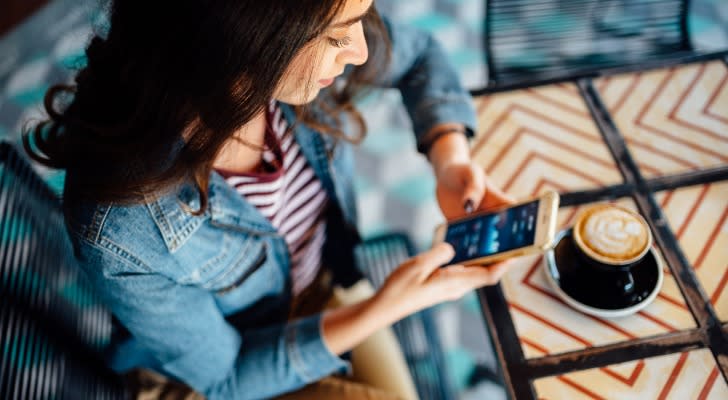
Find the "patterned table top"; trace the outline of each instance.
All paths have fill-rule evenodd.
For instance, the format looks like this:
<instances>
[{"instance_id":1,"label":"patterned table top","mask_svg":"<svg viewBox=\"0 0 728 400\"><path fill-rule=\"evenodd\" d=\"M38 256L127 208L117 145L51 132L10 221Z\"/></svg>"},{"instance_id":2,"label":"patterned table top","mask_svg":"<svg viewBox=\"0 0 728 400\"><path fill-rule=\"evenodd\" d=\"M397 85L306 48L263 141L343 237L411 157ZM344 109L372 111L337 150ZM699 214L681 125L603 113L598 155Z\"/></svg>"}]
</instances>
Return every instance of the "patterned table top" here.
<instances>
[{"instance_id":1,"label":"patterned table top","mask_svg":"<svg viewBox=\"0 0 728 400\"><path fill-rule=\"evenodd\" d=\"M728 292L724 291L728 278L728 182L723 182L683 188L657 193L657 199L665 213L669 223L677 238L684 253L696 272L700 282L721 321L728 322Z\"/></svg>"},{"instance_id":2,"label":"patterned table top","mask_svg":"<svg viewBox=\"0 0 728 400\"><path fill-rule=\"evenodd\" d=\"M473 158L485 167L486 171L502 189L517 197L528 197L549 189L563 192L604 186L623 182L622 178L603 140L575 86L571 83L496 94L475 100L479 118L479 131L473 145Z\"/></svg>"},{"instance_id":3,"label":"patterned table top","mask_svg":"<svg viewBox=\"0 0 728 400\"><path fill-rule=\"evenodd\" d=\"M540 399L605 399L610 398L623 400L664 399L728 399L728 385L722 380L714 358L709 350L702 349L689 352L672 354L581 371L537 380L535 386Z\"/></svg>"},{"instance_id":4,"label":"patterned table top","mask_svg":"<svg viewBox=\"0 0 728 400\"><path fill-rule=\"evenodd\" d=\"M503 279L502 284L526 359L560 353L682 330L696 327L696 323L687 308L684 300L670 273L666 274L662 289L655 301L642 311L628 317L609 319L587 315L572 308L559 298L547 282L544 270L545 257L539 256L517 259L513 267ZM560 209L559 216L559 226L563 228L573 225L573 218L578 211L577 206ZM622 200L616 203L632 209L636 209L632 200Z\"/></svg>"},{"instance_id":5,"label":"patterned table top","mask_svg":"<svg viewBox=\"0 0 728 400\"><path fill-rule=\"evenodd\" d=\"M689 65L683 67L603 78L594 83L620 131L625 137L627 144L643 174L647 178L692 170L696 170L728 164L728 121L726 109L728 105L728 70L723 62L715 61L710 63Z\"/></svg>"},{"instance_id":6,"label":"patterned table top","mask_svg":"<svg viewBox=\"0 0 728 400\"><path fill-rule=\"evenodd\" d=\"M519 367L507 371L512 375L538 367L547 372L532 374L533 397L548 399L665 399L728 399L728 385L721 370L728 371L728 357L720 349L726 339L709 339L706 332L720 330L720 324L728 321L728 296L723 293L728 280L728 68L722 60L647 72L626 74L577 83L565 83L496 94L477 99L480 127L472 153L495 182L518 198L530 197L552 188L561 192L566 200L558 215L560 229L570 227L580 206L599 201L611 201L638 211L650 221L656 237L655 251L665 262L663 286L654 302L632 316L608 319L587 315L568 306L550 287L544 271L545 258L539 255L517 259L500 286L510 318L495 320L512 322L517 342L499 337L496 342L518 343L519 351L505 351L505 358ZM683 347L656 351L645 357L629 355L632 340L641 346L654 340L663 343L684 338ZM609 124L595 123L590 108L601 106L610 114L616 130L609 132ZM616 356L586 366L600 349ZM558 370L558 360L584 360L584 366L575 361L568 370ZM714 309L705 310L696 297L707 299ZM503 327L494 327L495 336Z\"/></svg>"}]
</instances>

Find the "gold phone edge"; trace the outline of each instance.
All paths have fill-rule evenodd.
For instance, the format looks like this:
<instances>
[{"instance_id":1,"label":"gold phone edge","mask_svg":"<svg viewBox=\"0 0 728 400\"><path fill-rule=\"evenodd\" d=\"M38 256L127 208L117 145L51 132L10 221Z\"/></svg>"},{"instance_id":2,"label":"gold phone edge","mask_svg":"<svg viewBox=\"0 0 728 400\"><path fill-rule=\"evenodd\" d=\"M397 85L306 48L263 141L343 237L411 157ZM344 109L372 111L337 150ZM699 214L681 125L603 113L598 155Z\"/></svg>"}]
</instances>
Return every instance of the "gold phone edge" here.
<instances>
[{"instance_id":1,"label":"gold phone edge","mask_svg":"<svg viewBox=\"0 0 728 400\"><path fill-rule=\"evenodd\" d=\"M548 251L554 244L555 235L560 198L559 192L554 191L548 191L536 197L521 201L509 206L500 208L497 210L513 207L536 200L542 201L549 198L549 228L546 234L545 241L539 245L536 243L530 246L513 250L506 252L467 261L460 264L467 266L480 266L494 263L512 258ZM438 243L444 241L445 232L448 222L440 223L436 228L436 233L433 242L433 246ZM449 221L454 222L469 218L469 217ZM496 210L488 212L498 212Z\"/></svg>"}]
</instances>

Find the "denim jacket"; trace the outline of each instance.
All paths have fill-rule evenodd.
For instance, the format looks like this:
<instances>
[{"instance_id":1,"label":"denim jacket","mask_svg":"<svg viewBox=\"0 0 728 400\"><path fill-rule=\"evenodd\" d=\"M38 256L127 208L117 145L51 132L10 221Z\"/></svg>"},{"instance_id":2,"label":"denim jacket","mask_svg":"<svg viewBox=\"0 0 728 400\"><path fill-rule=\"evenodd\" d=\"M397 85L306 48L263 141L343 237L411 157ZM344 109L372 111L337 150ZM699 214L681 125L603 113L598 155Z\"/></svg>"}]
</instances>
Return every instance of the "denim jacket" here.
<instances>
[{"instance_id":1,"label":"denim jacket","mask_svg":"<svg viewBox=\"0 0 728 400\"><path fill-rule=\"evenodd\" d=\"M114 333L108 361L117 372L141 367L155 370L189 385L210 399L235 399L264 398L294 390L336 372L346 371L348 364L328 349L322 338L320 315L287 322L287 313L290 303L289 252L285 241L262 214L224 181L221 176L213 171L209 186L209 206L202 216L194 216L185 211L184 204L195 210L199 205L198 196L192 185L184 185L161 197L139 205L88 204L70 209L67 224L79 263L111 310L119 329ZM475 119L470 99L438 45L425 33L386 22L392 42L392 57L388 72L382 76L382 86L398 88L413 122L414 131L420 144L425 133L437 123L462 122L472 131ZM352 179L353 168L351 147L340 142L330 153L331 139L301 124L295 124L294 134L304 155L321 181L332 203L339 208L345 224L354 225L356 216ZM289 125L296 121L290 106L281 105Z\"/></svg>"}]
</instances>

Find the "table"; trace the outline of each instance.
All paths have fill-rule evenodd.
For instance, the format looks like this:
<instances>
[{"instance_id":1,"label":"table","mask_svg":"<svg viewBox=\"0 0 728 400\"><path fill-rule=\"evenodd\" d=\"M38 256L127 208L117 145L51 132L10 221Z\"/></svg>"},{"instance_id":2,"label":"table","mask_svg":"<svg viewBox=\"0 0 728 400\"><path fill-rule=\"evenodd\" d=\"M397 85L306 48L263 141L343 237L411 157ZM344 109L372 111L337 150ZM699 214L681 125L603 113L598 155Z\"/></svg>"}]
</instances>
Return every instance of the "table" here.
<instances>
[{"instance_id":1,"label":"table","mask_svg":"<svg viewBox=\"0 0 728 400\"><path fill-rule=\"evenodd\" d=\"M520 399L659 399L728 399L728 291L724 290L728 280L728 59L719 59L643 72L628 73L493 94L476 98L480 129L474 141L473 157L499 185L517 197L531 197L550 189L563 193L558 224L566 229L582 205L607 200L635 209L648 220L655 238L655 248L665 262L665 282L656 300L642 311L628 317L608 319L584 315L565 304L548 285L543 270L543 256L520 257L498 286L479 290L479 298L502 370L502 377L510 397Z\"/></svg>"}]
</instances>

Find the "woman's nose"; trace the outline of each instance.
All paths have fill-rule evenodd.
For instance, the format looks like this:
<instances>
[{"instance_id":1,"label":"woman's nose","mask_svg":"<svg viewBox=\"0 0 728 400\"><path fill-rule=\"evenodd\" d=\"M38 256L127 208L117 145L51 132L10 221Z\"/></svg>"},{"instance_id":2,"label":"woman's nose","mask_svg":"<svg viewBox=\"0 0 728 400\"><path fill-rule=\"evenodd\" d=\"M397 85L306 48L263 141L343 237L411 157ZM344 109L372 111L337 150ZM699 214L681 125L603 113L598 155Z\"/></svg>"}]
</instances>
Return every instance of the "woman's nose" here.
<instances>
[{"instance_id":1,"label":"woman's nose","mask_svg":"<svg viewBox=\"0 0 728 400\"><path fill-rule=\"evenodd\" d=\"M352 45L339 55L343 56L341 60L343 64L362 65L368 60L368 48L363 29L363 24L359 21L353 29L352 36Z\"/></svg>"}]
</instances>

